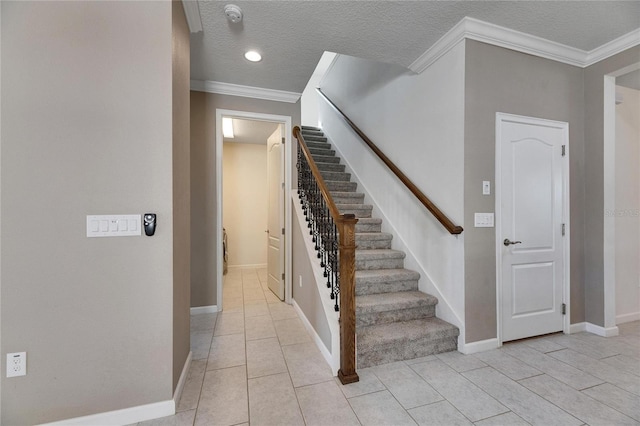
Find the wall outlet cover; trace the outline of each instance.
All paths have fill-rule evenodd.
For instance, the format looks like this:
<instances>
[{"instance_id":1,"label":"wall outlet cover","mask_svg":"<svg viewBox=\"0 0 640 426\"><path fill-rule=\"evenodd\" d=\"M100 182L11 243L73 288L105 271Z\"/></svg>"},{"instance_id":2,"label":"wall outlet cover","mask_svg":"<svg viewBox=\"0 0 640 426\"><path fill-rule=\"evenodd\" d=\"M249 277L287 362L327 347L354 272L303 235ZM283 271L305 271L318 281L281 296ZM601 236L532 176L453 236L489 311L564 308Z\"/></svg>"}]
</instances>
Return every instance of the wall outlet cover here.
<instances>
[{"instance_id":1,"label":"wall outlet cover","mask_svg":"<svg viewBox=\"0 0 640 426\"><path fill-rule=\"evenodd\" d=\"M16 353L7 353L7 359L6 376L7 378L12 377L22 376L26 375L27 361L26 352L20 352Z\"/></svg>"}]
</instances>

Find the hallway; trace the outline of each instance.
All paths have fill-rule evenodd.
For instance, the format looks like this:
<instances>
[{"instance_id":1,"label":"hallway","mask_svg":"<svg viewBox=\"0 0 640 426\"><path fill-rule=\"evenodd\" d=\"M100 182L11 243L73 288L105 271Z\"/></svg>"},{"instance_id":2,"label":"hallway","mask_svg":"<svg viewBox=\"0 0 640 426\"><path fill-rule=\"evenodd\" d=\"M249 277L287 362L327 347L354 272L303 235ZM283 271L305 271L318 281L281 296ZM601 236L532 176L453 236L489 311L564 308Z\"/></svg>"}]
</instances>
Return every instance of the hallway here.
<instances>
[{"instance_id":1,"label":"hallway","mask_svg":"<svg viewBox=\"0 0 640 426\"><path fill-rule=\"evenodd\" d=\"M257 425L449 425L583 425L607 425L640 424L640 321L620 325L620 336L606 339L587 333L568 335L556 334L507 344L499 349L467 356L454 352L358 370L360 382L342 387L334 376L292 307L277 300L266 288L266 269L232 269L225 277L224 290L225 312L217 314L193 315L191 324L193 360L188 378L175 416L144 422L139 425L167 426L252 424Z\"/></svg>"}]
</instances>

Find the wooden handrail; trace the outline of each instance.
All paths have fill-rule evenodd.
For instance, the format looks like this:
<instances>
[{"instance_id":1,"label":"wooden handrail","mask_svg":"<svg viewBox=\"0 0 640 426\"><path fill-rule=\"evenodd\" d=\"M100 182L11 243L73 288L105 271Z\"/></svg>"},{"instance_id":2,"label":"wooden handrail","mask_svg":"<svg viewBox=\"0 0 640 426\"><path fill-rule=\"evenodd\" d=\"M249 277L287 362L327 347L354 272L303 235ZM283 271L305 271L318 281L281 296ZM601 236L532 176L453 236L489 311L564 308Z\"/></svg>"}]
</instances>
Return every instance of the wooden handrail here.
<instances>
[{"instance_id":1,"label":"wooden handrail","mask_svg":"<svg viewBox=\"0 0 640 426\"><path fill-rule=\"evenodd\" d=\"M323 97L332 108L338 112L341 117L360 137L365 143L387 166L414 195L434 216L450 233L456 235L463 232L463 228L453 223L426 195L398 168L347 116L324 94L320 88L317 88L318 93Z\"/></svg>"},{"instance_id":2,"label":"wooden handrail","mask_svg":"<svg viewBox=\"0 0 640 426\"><path fill-rule=\"evenodd\" d=\"M341 214L335 204L328 188L312 156L299 127L295 126L293 130L293 135L297 139L303 154L310 168L337 228L339 236L338 246L339 250L340 292L339 300L340 304L340 368L338 372L338 377L343 385L359 381L359 377L356 371L356 345L355 334L356 330L355 297L355 226L358 221L354 214Z\"/></svg>"}]
</instances>

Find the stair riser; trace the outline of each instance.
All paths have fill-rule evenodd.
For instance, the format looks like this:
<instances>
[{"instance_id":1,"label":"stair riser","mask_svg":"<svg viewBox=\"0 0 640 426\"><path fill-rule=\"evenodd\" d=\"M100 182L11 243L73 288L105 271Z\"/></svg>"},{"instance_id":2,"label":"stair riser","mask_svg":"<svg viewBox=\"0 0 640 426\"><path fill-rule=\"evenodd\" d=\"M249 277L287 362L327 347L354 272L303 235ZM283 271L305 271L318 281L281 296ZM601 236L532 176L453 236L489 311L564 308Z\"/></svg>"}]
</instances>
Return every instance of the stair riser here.
<instances>
[{"instance_id":1,"label":"stair riser","mask_svg":"<svg viewBox=\"0 0 640 426\"><path fill-rule=\"evenodd\" d=\"M359 259L356 260L356 270L362 270L385 269L403 269L403 258L383 258L381 259L373 259L369 260Z\"/></svg>"},{"instance_id":2,"label":"stair riser","mask_svg":"<svg viewBox=\"0 0 640 426\"><path fill-rule=\"evenodd\" d=\"M407 345L399 344L390 346L380 347L373 351L367 352L362 352L358 349L357 358L357 368L359 369L381 364L397 361L413 359L430 355L457 350L457 337L448 337L439 339L425 339L415 340Z\"/></svg>"},{"instance_id":3,"label":"stair riser","mask_svg":"<svg viewBox=\"0 0 640 426\"><path fill-rule=\"evenodd\" d=\"M344 182L334 181L333 181L326 182L329 191L350 192L355 192L357 187L357 183L353 182Z\"/></svg>"},{"instance_id":4,"label":"stair riser","mask_svg":"<svg viewBox=\"0 0 640 426\"><path fill-rule=\"evenodd\" d=\"M350 182L351 176L349 173L342 172L322 171L321 172L322 177L326 181L331 181Z\"/></svg>"},{"instance_id":5,"label":"stair riser","mask_svg":"<svg viewBox=\"0 0 640 426\"><path fill-rule=\"evenodd\" d=\"M362 223L358 222L355 226L355 231L356 233L361 232L381 232L381 223L373 224Z\"/></svg>"},{"instance_id":6,"label":"stair riser","mask_svg":"<svg viewBox=\"0 0 640 426\"><path fill-rule=\"evenodd\" d=\"M308 148L321 149L325 149L329 150L331 149L331 145L329 143L317 141L306 141Z\"/></svg>"},{"instance_id":7,"label":"stair riser","mask_svg":"<svg viewBox=\"0 0 640 426\"><path fill-rule=\"evenodd\" d=\"M312 155L315 162L318 163L326 163L339 164L340 162L340 157L332 156Z\"/></svg>"},{"instance_id":8,"label":"stair riser","mask_svg":"<svg viewBox=\"0 0 640 426\"><path fill-rule=\"evenodd\" d=\"M313 135L305 135L303 134L304 139L307 144L309 144L309 142L320 142L325 143L327 142L327 138L323 136Z\"/></svg>"},{"instance_id":9,"label":"stair riser","mask_svg":"<svg viewBox=\"0 0 640 426\"><path fill-rule=\"evenodd\" d=\"M324 136L323 132L320 130L307 129L303 129L302 132L302 136L306 138L307 137L311 136L322 137Z\"/></svg>"},{"instance_id":10,"label":"stair riser","mask_svg":"<svg viewBox=\"0 0 640 426\"><path fill-rule=\"evenodd\" d=\"M369 206L369 208L358 208L356 209L352 208L346 209L340 208L338 205L339 211L342 214L353 214L358 218L370 218L372 210Z\"/></svg>"},{"instance_id":11,"label":"stair riser","mask_svg":"<svg viewBox=\"0 0 640 426\"><path fill-rule=\"evenodd\" d=\"M435 316L435 306L422 306L418 307L401 309L383 312L377 312L365 314L356 312L356 326L361 327L376 324L383 324L400 321L406 321L415 319L428 318Z\"/></svg>"},{"instance_id":12,"label":"stair riser","mask_svg":"<svg viewBox=\"0 0 640 426\"><path fill-rule=\"evenodd\" d=\"M340 164L326 163L316 163L316 165L320 171L343 172L345 171L345 165Z\"/></svg>"},{"instance_id":13,"label":"stair riser","mask_svg":"<svg viewBox=\"0 0 640 426\"><path fill-rule=\"evenodd\" d=\"M391 292L410 291L418 291L418 280L407 280L405 281L385 282L381 283L373 282L375 283L360 282L356 281L356 296L371 294L378 294Z\"/></svg>"},{"instance_id":14,"label":"stair riser","mask_svg":"<svg viewBox=\"0 0 640 426\"><path fill-rule=\"evenodd\" d=\"M356 234L356 249L391 249L391 240L359 240Z\"/></svg>"},{"instance_id":15,"label":"stair riser","mask_svg":"<svg viewBox=\"0 0 640 426\"><path fill-rule=\"evenodd\" d=\"M311 153L314 158L314 160L319 161L314 157L318 156L325 157L323 156L331 157L335 156L335 151L330 149L309 148L310 153Z\"/></svg>"}]
</instances>

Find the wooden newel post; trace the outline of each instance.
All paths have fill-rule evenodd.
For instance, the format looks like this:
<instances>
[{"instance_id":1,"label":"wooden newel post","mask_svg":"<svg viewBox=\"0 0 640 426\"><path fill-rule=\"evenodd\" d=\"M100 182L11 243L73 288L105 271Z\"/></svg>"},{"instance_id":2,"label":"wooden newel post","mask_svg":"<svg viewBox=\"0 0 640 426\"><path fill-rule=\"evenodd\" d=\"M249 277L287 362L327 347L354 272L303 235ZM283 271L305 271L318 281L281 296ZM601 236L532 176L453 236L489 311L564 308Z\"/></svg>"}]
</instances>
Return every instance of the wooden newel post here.
<instances>
[{"instance_id":1,"label":"wooden newel post","mask_svg":"<svg viewBox=\"0 0 640 426\"><path fill-rule=\"evenodd\" d=\"M359 381L359 377L356 372L356 342L355 281L355 225L358 221L353 214L345 214L340 216L339 228L339 238L340 300L340 347L341 351L340 368L338 372L338 377L343 385Z\"/></svg>"}]
</instances>

